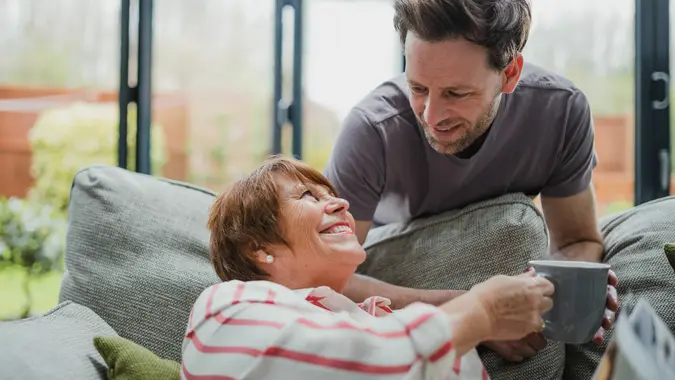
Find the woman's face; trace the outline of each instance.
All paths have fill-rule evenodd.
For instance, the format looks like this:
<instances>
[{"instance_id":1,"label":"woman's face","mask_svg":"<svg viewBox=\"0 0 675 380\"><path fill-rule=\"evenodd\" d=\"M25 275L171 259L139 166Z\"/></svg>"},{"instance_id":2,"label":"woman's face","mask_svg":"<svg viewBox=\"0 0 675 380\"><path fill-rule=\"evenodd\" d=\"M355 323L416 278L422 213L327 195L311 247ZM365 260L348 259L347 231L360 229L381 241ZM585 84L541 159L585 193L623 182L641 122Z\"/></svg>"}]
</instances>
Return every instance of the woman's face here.
<instances>
[{"instance_id":1,"label":"woman's face","mask_svg":"<svg viewBox=\"0 0 675 380\"><path fill-rule=\"evenodd\" d=\"M348 211L349 205L345 200L333 196L328 188L317 184L304 184L298 180L284 175L277 175L275 179L279 194L280 206L280 223L281 233L289 246L269 247L266 253L274 256L275 260L270 264L262 264L273 280L295 288L315 287L324 285L332 287L335 291L341 291L358 266L365 260L365 252L354 233L355 225L354 219Z\"/></svg>"}]
</instances>

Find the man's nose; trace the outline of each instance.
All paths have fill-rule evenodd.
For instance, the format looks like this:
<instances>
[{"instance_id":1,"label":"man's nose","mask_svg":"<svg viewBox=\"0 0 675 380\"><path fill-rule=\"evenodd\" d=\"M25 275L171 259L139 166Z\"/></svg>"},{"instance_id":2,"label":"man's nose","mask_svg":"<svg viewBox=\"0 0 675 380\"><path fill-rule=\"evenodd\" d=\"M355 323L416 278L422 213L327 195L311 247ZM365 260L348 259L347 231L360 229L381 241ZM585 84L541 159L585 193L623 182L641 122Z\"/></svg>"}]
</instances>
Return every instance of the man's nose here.
<instances>
[{"instance_id":1,"label":"man's nose","mask_svg":"<svg viewBox=\"0 0 675 380\"><path fill-rule=\"evenodd\" d=\"M329 200L326 206L326 213L329 214L344 212L348 211L349 207L349 203L345 200L340 198L334 197Z\"/></svg>"},{"instance_id":2,"label":"man's nose","mask_svg":"<svg viewBox=\"0 0 675 380\"><path fill-rule=\"evenodd\" d=\"M425 102L425 108L423 114L423 118L425 123L431 126L435 126L437 125L446 119L442 106L438 100L433 100L429 95Z\"/></svg>"}]
</instances>

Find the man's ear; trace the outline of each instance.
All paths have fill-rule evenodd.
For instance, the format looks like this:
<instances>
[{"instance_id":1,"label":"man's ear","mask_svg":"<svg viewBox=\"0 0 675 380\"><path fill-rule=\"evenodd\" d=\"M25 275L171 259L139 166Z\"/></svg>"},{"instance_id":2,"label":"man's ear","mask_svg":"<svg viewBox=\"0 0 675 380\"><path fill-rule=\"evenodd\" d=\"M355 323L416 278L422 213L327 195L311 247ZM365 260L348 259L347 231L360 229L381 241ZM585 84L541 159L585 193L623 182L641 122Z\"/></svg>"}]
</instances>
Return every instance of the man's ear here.
<instances>
[{"instance_id":1,"label":"man's ear","mask_svg":"<svg viewBox=\"0 0 675 380\"><path fill-rule=\"evenodd\" d=\"M514 91L519 81L522 71L524 62L522 54L518 53L511 61L506 67L503 71L502 76L502 93L510 94Z\"/></svg>"}]
</instances>

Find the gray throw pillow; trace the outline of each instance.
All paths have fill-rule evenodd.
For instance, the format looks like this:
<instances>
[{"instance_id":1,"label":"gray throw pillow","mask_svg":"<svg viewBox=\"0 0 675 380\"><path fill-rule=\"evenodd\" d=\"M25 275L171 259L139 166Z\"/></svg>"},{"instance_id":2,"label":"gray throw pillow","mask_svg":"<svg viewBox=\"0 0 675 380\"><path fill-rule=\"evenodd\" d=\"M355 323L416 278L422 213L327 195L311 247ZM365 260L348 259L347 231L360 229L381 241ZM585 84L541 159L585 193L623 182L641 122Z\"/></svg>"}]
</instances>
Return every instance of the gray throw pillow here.
<instances>
[{"instance_id":1,"label":"gray throw pillow","mask_svg":"<svg viewBox=\"0 0 675 380\"><path fill-rule=\"evenodd\" d=\"M93 345L93 340L96 335L116 336L115 332L107 323L88 308L71 302L64 302L43 315L11 322L0 322L0 380L36 380L53 379L57 380L106 379L107 366Z\"/></svg>"},{"instance_id":2,"label":"gray throw pillow","mask_svg":"<svg viewBox=\"0 0 675 380\"><path fill-rule=\"evenodd\" d=\"M620 213L604 217L599 221L605 241L606 254L605 262L611 264L620 281L617 290L621 307L619 318L633 308L640 298L648 303L671 331L675 331L675 273L664 250L664 246L675 241L675 197L666 197L641 205ZM567 366L565 370L565 379L591 379L608 344L598 345L590 343L583 345L567 347ZM606 337L606 341L610 341L613 336L613 329Z\"/></svg>"},{"instance_id":3,"label":"gray throw pillow","mask_svg":"<svg viewBox=\"0 0 675 380\"><path fill-rule=\"evenodd\" d=\"M474 285L498 274L515 275L523 273L529 260L544 258L548 249L548 232L542 215L533 203L532 199L522 194L508 194L497 198L473 204L461 209L410 222L383 226L370 231L365 246L368 260L358 269L362 273L398 285L417 288L459 289L468 290ZM564 363L564 345L550 341L548 346L533 358L517 364L510 363L488 350L479 349L479 353L492 379L501 380L561 379Z\"/></svg>"},{"instance_id":4,"label":"gray throw pillow","mask_svg":"<svg viewBox=\"0 0 675 380\"><path fill-rule=\"evenodd\" d=\"M151 177L114 167L92 166L81 171L74 177L69 206L69 221L65 253L66 272L61 286L60 301L70 300L91 308L115 329L119 335L149 349L162 358L180 361L182 340L185 333L190 310L195 300L206 287L219 281L209 261L208 245L209 233L207 227L208 210L215 196L212 192L183 183Z\"/></svg>"}]
</instances>

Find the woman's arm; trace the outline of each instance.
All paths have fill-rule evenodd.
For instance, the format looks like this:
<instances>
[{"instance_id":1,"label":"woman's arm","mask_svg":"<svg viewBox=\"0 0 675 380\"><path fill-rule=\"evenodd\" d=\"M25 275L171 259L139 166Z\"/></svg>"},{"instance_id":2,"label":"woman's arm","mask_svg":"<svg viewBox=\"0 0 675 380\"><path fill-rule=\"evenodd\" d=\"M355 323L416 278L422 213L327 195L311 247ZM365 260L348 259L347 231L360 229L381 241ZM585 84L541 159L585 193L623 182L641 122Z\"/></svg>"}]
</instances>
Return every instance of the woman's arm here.
<instances>
[{"instance_id":1,"label":"woman's arm","mask_svg":"<svg viewBox=\"0 0 675 380\"><path fill-rule=\"evenodd\" d=\"M456 358L485 339L478 315L470 310L461 310L461 302L453 309L443 310L426 304L414 304L385 317L357 319L343 313L331 313L313 306L286 288L269 282L240 282L234 281L213 286L204 292L193 308L183 350L183 378L204 375L229 376L235 378L316 378L324 380L341 379L409 378L428 379L442 374L448 377L454 366L458 371Z\"/></svg>"}]
</instances>

